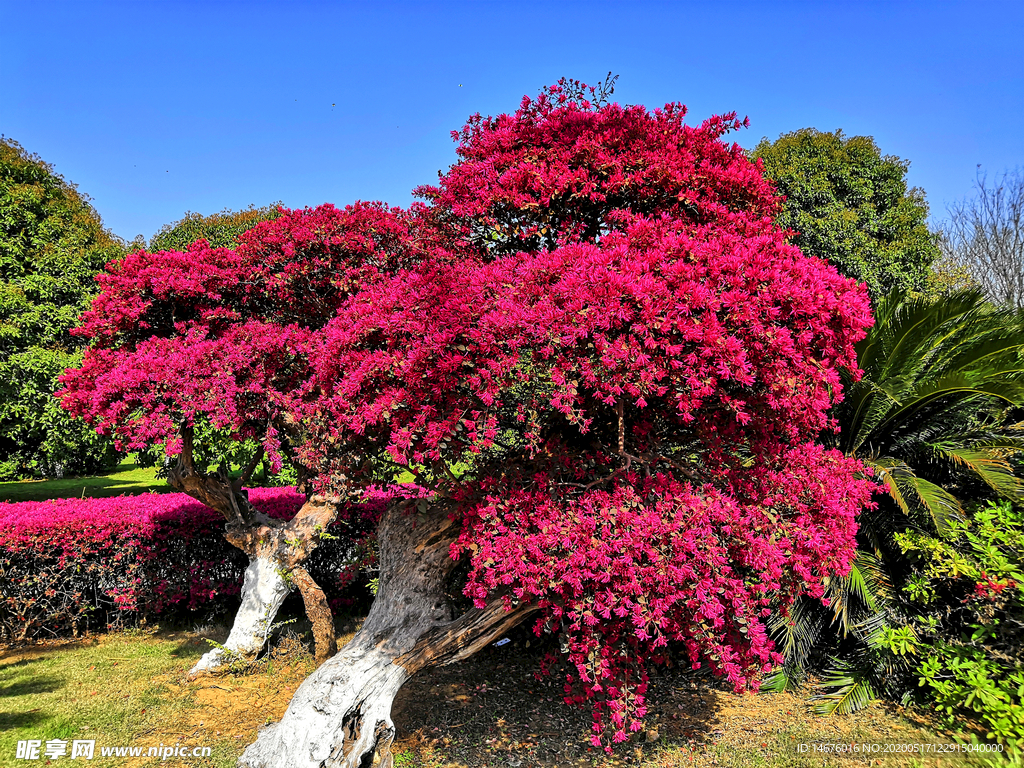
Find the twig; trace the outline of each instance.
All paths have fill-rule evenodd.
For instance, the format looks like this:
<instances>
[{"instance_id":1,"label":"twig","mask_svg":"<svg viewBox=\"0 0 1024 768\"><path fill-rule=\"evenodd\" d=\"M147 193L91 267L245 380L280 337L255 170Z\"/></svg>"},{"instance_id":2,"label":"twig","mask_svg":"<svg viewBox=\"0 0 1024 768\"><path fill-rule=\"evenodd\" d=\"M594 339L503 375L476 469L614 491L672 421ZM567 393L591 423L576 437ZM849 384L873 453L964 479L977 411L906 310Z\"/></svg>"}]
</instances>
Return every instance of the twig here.
<instances>
[{"instance_id":1,"label":"twig","mask_svg":"<svg viewBox=\"0 0 1024 768\"><path fill-rule=\"evenodd\" d=\"M622 400L620 398L616 405L616 410L618 417L618 453L623 456L625 452L624 441L625 436L624 431L624 409Z\"/></svg>"}]
</instances>

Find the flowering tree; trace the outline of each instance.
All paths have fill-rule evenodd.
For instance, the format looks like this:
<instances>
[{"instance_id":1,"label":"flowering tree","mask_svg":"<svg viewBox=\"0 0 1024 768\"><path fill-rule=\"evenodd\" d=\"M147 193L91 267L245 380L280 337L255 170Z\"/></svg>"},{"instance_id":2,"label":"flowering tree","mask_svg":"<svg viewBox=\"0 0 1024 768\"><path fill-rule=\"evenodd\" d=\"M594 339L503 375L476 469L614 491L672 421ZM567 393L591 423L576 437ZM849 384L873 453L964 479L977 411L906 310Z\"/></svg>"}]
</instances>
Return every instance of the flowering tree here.
<instances>
[{"instance_id":1,"label":"flowering tree","mask_svg":"<svg viewBox=\"0 0 1024 768\"><path fill-rule=\"evenodd\" d=\"M379 523L380 571L378 596L359 634L302 685L281 722L264 730L241 758L246 766L360 766L377 752L387 761L394 732L390 711L395 693L416 670L465 658L528 618L536 631L561 634L568 667L566 700L593 704L596 744L623 741L645 715L646 665L663 661L670 642L743 689L778 660L763 629L770 597L821 596L825 577L847 570L854 552L855 514L869 501L873 486L859 463L814 442L841 392L840 370L856 371L853 346L871 322L865 290L820 261L802 255L771 222L778 203L755 165L721 137L739 124L732 115L687 127L681 104L654 111L608 103L602 90L562 81L508 116L472 119L457 136L459 160L411 213L395 261L348 281L328 320L313 327L297 317L245 338L251 353L218 378L223 353L205 330L190 339L185 326L172 337L193 362L205 343L214 345L195 377L196 403L227 398L206 393L258 365L246 380L276 383L245 388L267 431L267 449L276 451L282 434L308 474L312 510L361 492L390 468L412 470L423 496L389 506ZM139 385L137 401L97 400L78 406L107 423L173 430L176 420L161 415L162 393L183 389L159 372ZM446 580L460 563L469 569L464 591L474 607L458 613L445 597ZM96 391L123 374L97 349L90 359L106 372L88 380ZM251 295L277 295L272 281L246 280ZM88 321L102 327L103 306Z\"/></svg>"},{"instance_id":2,"label":"flowering tree","mask_svg":"<svg viewBox=\"0 0 1024 768\"><path fill-rule=\"evenodd\" d=\"M415 257L414 226L407 214L377 203L360 203L340 211L327 204L314 210L287 212L240 235L238 248L213 248L201 239L185 251L133 252L98 277L101 291L76 332L93 342L81 367L63 376L63 405L92 421L130 451L163 442L179 457L169 476L169 483L221 512L226 522L226 538L249 555L239 615L225 648L245 655L260 650L269 626L292 586L299 588L314 626L318 658L325 659L336 651L331 615L324 594L301 565L335 517L341 498L313 494L291 521L274 520L253 507L242 487L264 454L277 469L284 458L293 458L301 437L290 396L311 374L304 349L362 282L411 263ZM240 440L255 438L263 445L241 477L231 481L224 469L211 475L194 460L194 427L201 422L225 430ZM224 662L220 647L208 653L192 672L211 670Z\"/></svg>"}]
</instances>

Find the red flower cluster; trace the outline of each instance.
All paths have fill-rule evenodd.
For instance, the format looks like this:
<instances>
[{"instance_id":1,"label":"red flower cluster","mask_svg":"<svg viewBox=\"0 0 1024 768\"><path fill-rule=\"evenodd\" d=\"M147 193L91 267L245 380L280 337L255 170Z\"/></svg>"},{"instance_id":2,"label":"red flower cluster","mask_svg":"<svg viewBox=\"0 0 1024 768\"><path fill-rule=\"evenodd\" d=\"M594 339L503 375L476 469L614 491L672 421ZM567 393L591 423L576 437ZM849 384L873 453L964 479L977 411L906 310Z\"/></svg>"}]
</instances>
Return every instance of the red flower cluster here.
<instances>
[{"instance_id":1,"label":"red flower cluster","mask_svg":"<svg viewBox=\"0 0 1024 768\"><path fill-rule=\"evenodd\" d=\"M992 600L999 597L1005 589L1012 589L1017 586L1017 582L1011 579L994 579L983 573L983 581L976 582L973 597L982 600Z\"/></svg>"},{"instance_id":2,"label":"red flower cluster","mask_svg":"<svg viewBox=\"0 0 1024 768\"><path fill-rule=\"evenodd\" d=\"M289 212L272 222L265 222L243 234L238 249L211 248L201 239L185 252L132 253L97 278L102 290L75 333L92 339L93 346L80 369L66 372L61 397L66 408L98 422L101 430L112 431L121 446L130 450L173 439L180 424L203 419L242 438L262 438L272 459L278 459L279 442L273 424L288 409L288 394L308 377L304 350L312 335L333 317L341 303L364 283L413 261L415 249L409 215L379 203L358 203L341 211L329 204L310 210Z\"/></svg>"}]
</instances>

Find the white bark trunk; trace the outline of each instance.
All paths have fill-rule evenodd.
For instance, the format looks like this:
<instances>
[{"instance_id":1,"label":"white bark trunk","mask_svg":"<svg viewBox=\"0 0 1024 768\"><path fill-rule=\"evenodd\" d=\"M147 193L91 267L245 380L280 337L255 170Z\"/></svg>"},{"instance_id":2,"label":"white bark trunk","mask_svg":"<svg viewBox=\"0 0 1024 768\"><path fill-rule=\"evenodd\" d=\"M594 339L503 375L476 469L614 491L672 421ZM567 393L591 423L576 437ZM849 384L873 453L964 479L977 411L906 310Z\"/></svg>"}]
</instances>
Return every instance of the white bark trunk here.
<instances>
[{"instance_id":1,"label":"white bark trunk","mask_svg":"<svg viewBox=\"0 0 1024 768\"><path fill-rule=\"evenodd\" d=\"M380 549L380 581L376 599L360 631L341 652L323 664L300 686L280 723L264 728L238 761L245 768L369 768L376 752L380 757L380 768L392 768L390 748L395 733L390 711L395 696L403 684L421 668L451 663L470 656L535 610L532 605L505 612L501 599L494 600L484 609L471 609L455 620L445 597L444 581L455 564L448 552L459 529L441 506L423 515L407 518L400 509L388 510L378 530Z\"/></svg>"},{"instance_id":2,"label":"white bark trunk","mask_svg":"<svg viewBox=\"0 0 1024 768\"><path fill-rule=\"evenodd\" d=\"M368 768L378 749L383 757L380 768L390 768L390 746L395 733L391 713L392 703L398 691L410 676L407 670L393 662L394 654L378 647L354 647L350 645L326 662L299 687L280 723L265 728L257 741L245 751L238 765L250 768L330 768L353 766Z\"/></svg>"},{"instance_id":3,"label":"white bark trunk","mask_svg":"<svg viewBox=\"0 0 1024 768\"><path fill-rule=\"evenodd\" d=\"M281 572L280 566L269 557L261 556L252 559L245 572L241 596L242 600L229 636L223 648L217 647L206 653L188 674L195 676L205 672L213 672L229 663L233 655L250 658L261 651L277 613L291 589Z\"/></svg>"}]
</instances>

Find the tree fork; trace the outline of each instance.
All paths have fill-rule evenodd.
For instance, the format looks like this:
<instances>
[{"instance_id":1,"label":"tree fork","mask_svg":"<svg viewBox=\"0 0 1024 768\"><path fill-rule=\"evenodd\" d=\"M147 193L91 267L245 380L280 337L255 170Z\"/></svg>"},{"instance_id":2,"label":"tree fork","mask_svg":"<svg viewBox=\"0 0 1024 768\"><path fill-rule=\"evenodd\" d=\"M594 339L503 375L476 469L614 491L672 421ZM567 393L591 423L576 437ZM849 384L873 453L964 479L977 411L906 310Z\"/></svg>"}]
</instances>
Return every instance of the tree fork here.
<instances>
[{"instance_id":1,"label":"tree fork","mask_svg":"<svg viewBox=\"0 0 1024 768\"><path fill-rule=\"evenodd\" d=\"M499 597L454 619L444 587L448 576L457 564L450 556L450 546L458 535L459 525L448 517L446 508L436 504L423 515L409 515L399 506L387 510L377 531L380 544L380 579L377 597L364 624L347 646L326 662L300 686L280 723L264 728L242 756L238 765L248 768L367 768L377 753L382 768L391 766L390 746L396 733L390 712L395 695L411 676L424 668L449 664L471 656L534 612L537 606L521 604L508 611Z\"/></svg>"},{"instance_id":2,"label":"tree fork","mask_svg":"<svg viewBox=\"0 0 1024 768\"><path fill-rule=\"evenodd\" d=\"M194 433L191 427L181 427L182 451L168 478L169 484L221 513L227 522L224 538L247 554L251 560L243 581L242 602L225 645L206 653L190 672L191 676L215 671L224 665L231 653L249 659L261 650L277 612L294 585L300 591L308 618L312 623L317 663L321 663L337 652L333 617L325 595L302 564L319 543L320 535L336 518L339 498L313 495L300 509L292 520L287 522L272 519L253 507L241 485L251 473L263 451L258 452L238 482L232 483L224 471L215 476L198 471L194 463Z\"/></svg>"},{"instance_id":3,"label":"tree fork","mask_svg":"<svg viewBox=\"0 0 1024 768\"><path fill-rule=\"evenodd\" d=\"M190 427L182 426L180 432L182 439L182 450L168 474L168 483L176 489L193 497L220 513L230 525L248 526L270 523L270 519L254 508L241 488L235 489L226 475L212 476L197 469L194 462L194 430Z\"/></svg>"}]
</instances>

